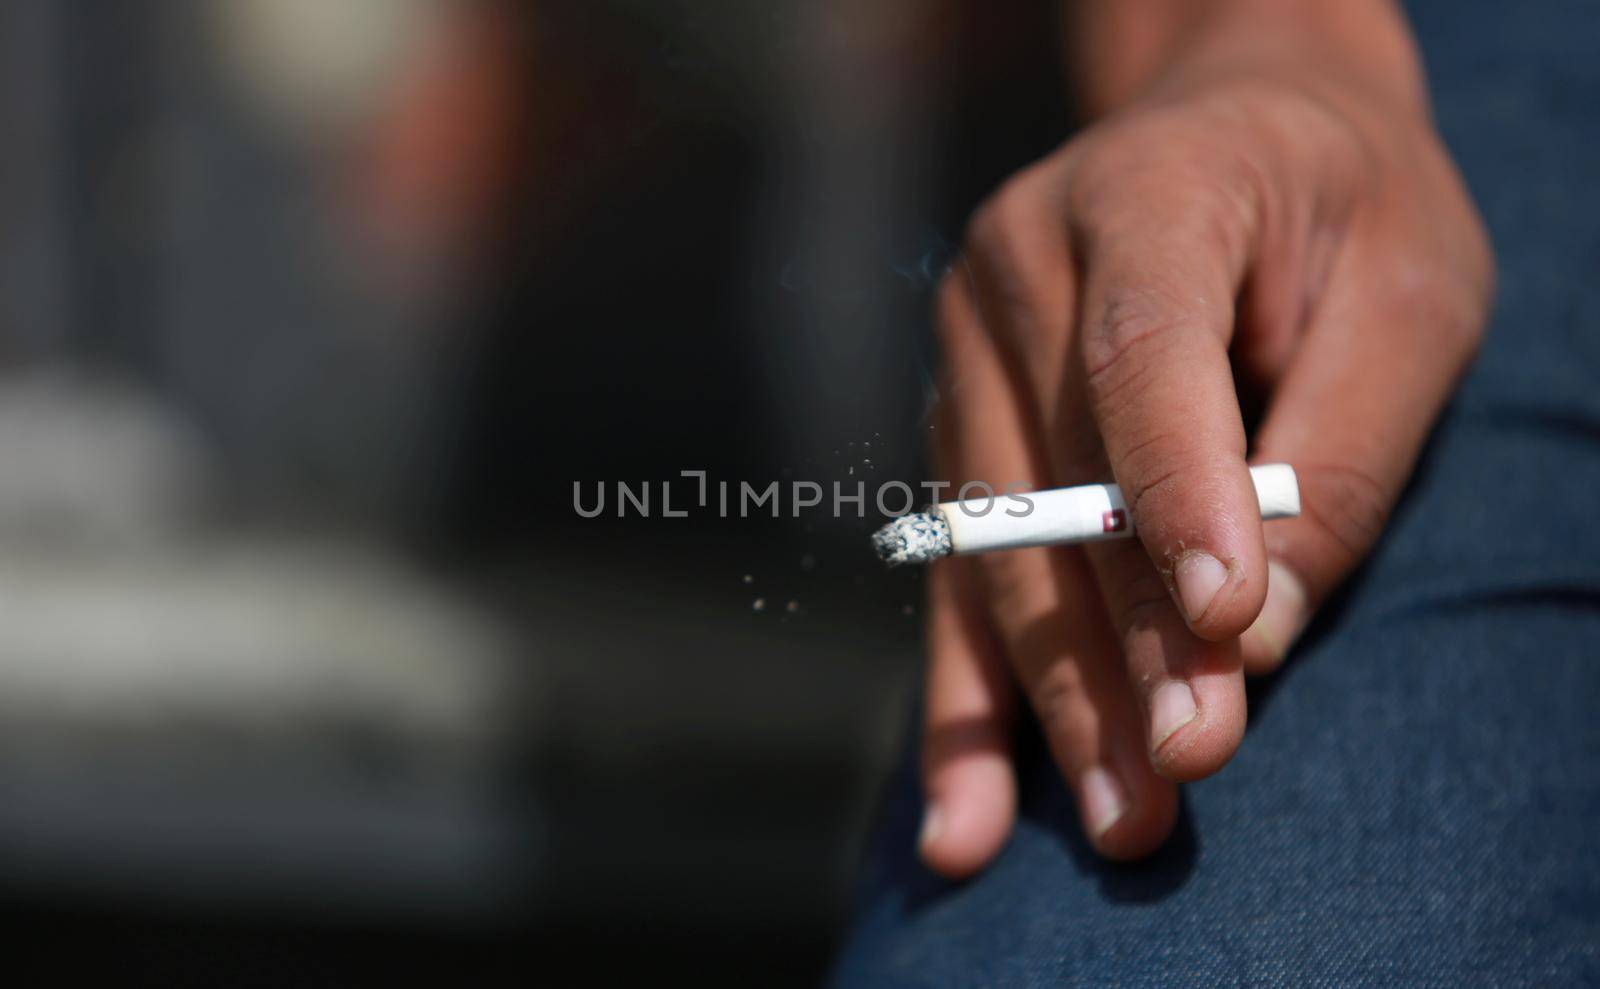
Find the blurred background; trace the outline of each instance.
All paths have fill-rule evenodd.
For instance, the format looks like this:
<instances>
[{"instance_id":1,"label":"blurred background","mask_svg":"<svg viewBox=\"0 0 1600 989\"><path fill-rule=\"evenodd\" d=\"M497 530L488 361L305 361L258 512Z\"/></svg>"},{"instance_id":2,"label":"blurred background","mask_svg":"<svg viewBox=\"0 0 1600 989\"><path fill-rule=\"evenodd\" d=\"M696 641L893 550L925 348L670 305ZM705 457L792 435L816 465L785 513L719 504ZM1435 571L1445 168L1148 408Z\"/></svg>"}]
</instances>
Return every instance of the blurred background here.
<instances>
[{"instance_id":1,"label":"blurred background","mask_svg":"<svg viewBox=\"0 0 1600 989\"><path fill-rule=\"evenodd\" d=\"M771 517L578 517L572 485L659 483L701 469L715 482L919 480L935 391L927 304L970 208L1010 171L1050 150L1069 130L1055 4L906 0L337 0L5 0L0 13L0 760L0 907L15 971L112 973L135 984L351 985L440 977L484 984L696 976L697 981L809 985L819 979L846 915L851 876L874 799L911 716L921 600L916 573L883 573L865 545L878 512Z\"/></svg>"}]
</instances>

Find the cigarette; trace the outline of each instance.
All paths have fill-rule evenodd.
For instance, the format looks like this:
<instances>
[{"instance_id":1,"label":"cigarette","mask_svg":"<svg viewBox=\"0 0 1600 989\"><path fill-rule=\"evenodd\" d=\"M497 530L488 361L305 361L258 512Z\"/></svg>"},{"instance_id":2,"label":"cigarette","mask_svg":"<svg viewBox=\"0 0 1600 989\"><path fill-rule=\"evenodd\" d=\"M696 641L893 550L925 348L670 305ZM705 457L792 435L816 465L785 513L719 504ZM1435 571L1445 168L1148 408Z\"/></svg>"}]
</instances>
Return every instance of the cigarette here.
<instances>
[{"instance_id":1,"label":"cigarette","mask_svg":"<svg viewBox=\"0 0 1600 989\"><path fill-rule=\"evenodd\" d=\"M1122 493L1117 484L1091 484L1015 495L993 496L935 505L926 512L901 515L877 531L871 539L878 554L889 566L927 563L944 556L1040 546L1067 545L1133 537L1135 528ZM1269 464L1250 468L1263 521L1299 516L1300 500L1296 474L1289 464Z\"/></svg>"}]
</instances>

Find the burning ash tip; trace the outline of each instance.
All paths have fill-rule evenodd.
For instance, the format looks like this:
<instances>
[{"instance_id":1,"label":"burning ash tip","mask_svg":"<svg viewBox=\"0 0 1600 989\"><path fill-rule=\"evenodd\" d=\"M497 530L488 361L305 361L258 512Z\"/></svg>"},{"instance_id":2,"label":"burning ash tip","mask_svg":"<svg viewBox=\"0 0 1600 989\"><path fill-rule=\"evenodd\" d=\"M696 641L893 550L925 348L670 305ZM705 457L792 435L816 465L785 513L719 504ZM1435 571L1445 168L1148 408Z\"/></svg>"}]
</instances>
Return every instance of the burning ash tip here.
<instances>
[{"instance_id":1,"label":"burning ash tip","mask_svg":"<svg viewBox=\"0 0 1600 989\"><path fill-rule=\"evenodd\" d=\"M930 513L915 513L896 518L873 534L872 541L877 554L890 567L906 564L923 564L950 554L952 547L948 524L941 515Z\"/></svg>"}]
</instances>

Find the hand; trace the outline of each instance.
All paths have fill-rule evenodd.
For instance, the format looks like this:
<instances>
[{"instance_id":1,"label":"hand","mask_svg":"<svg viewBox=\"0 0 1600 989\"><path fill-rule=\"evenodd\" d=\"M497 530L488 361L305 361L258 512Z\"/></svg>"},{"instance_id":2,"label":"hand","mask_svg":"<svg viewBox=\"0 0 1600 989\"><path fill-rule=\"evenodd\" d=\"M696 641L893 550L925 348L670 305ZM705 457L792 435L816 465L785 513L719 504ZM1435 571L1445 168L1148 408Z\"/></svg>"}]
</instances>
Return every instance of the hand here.
<instances>
[{"instance_id":1,"label":"hand","mask_svg":"<svg viewBox=\"0 0 1600 989\"><path fill-rule=\"evenodd\" d=\"M1339 58L1297 58L1227 43L1174 66L1139 98L1006 183L971 219L963 254L941 287L938 320L948 379L937 437L947 479L1048 487L1116 478L1129 501L1139 540L941 560L931 571L924 777L928 804L920 851L931 867L954 877L974 872L997 854L1012 825L1016 797L1008 750L1019 685L1079 806L1081 823L1099 853L1120 860L1151 853L1172 830L1178 783L1216 772L1238 747L1247 717L1242 673L1273 670L1316 608L1374 545L1437 414L1475 351L1493 288L1492 255L1473 206L1430 122L1420 83L1382 86ZM1301 481L1303 516L1262 527L1246 463L1290 462ZM1260 396L1265 414L1248 441L1240 396Z\"/></svg>"}]
</instances>

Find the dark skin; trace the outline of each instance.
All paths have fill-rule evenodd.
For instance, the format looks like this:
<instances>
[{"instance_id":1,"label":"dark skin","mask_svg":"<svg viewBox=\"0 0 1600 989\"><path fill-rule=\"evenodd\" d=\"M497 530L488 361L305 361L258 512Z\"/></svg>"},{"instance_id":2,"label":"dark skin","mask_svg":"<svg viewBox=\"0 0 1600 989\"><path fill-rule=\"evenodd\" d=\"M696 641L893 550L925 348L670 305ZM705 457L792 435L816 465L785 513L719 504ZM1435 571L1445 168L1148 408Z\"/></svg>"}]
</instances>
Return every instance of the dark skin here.
<instances>
[{"instance_id":1,"label":"dark skin","mask_svg":"<svg viewBox=\"0 0 1600 989\"><path fill-rule=\"evenodd\" d=\"M931 569L923 859L944 875L969 876L996 856L1013 825L1016 791L1008 747L1016 717L1037 717L1095 848L1110 859L1134 859L1156 850L1174 827L1178 784L1217 772L1241 743L1246 715L1243 675L1274 670L1314 612L1373 547L1437 416L1476 349L1493 292L1493 259L1480 219L1431 121L1419 60L1400 12L1390 0L1089 0L1073 9L1071 31L1092 126L1006 183L972 217L962 258L941 288L938 322L948 377L938 455L949 481L1046 487L1114 478L1128 496L1140 539L1078 548L1035 549L940 561ZM1261 525L1247 464L1281 461L1297 467L1305 510L1299 519ZM1247 435L1239 394L1264 395L1261 425Z\"/></svg>"}]
</instances>

